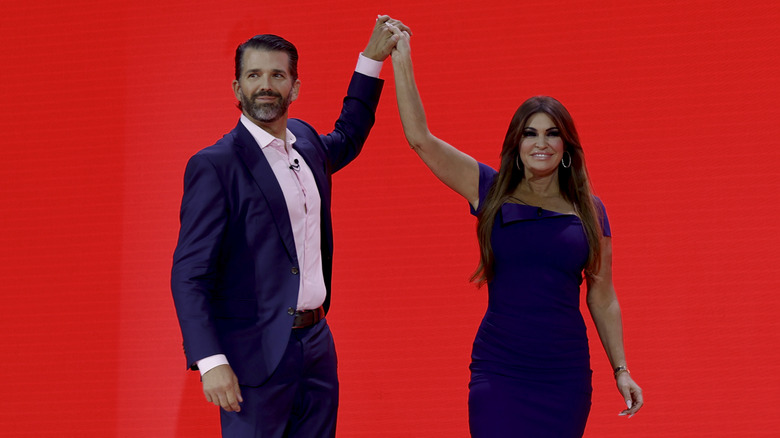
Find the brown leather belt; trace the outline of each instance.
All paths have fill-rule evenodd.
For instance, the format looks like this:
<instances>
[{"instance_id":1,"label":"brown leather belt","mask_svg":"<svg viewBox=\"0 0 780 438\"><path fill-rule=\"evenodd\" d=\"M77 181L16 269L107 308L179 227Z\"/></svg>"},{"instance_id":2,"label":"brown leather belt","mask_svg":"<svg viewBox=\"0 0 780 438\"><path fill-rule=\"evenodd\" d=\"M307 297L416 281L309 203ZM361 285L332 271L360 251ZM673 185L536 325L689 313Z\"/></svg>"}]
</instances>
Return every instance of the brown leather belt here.
<instances>
[{"instance_id":1,"label":"brown leather belt","mask_svg":"<svg viewBox=\"0 0 780 438\"><path fill-rule=\"evenodd\" d=\"M318 308L311 310L296 311L294 314L293 324L292 328L295 329L306 328L311 326L315 324L324 318L325 312L322 306Z\"/></svg>"}]
</instances>

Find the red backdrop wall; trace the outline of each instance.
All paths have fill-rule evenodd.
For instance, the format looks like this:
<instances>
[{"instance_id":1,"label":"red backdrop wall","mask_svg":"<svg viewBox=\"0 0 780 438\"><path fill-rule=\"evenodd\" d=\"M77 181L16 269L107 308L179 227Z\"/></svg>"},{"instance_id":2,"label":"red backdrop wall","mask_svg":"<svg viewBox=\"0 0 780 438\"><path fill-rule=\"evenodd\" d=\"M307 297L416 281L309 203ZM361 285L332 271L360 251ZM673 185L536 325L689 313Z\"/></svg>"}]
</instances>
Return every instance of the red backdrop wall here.
<instances>
[{"instance_id":1,"label":"red backdrop wall","mask_svg":"<svg viewBox=\"0 0 780 438\"><path fill-rule=\"evenodd\" d=\"M186 158L235 126L238 115L230 87L234 46L255 33L278 33L296 43L301 54L301 96L290 112L326 132L337 116L350 73L379 12L398 17L414 29L413 49L418 81L434 133L494 167L509 119L519 103L535 93L556 96L569 108L578 124L595 189L607 206L613 230L615 282L622 305L629 365L646 394L646 408L631 420L616 416L622 407L605 357L591 324L594 402L586 437L774 437L780 425L774 410L780 385L778 270L780 170L780 85L780 7L776 1L465 1L301 1L292 3L181 1L46 1L3 3L0 19L0 183L0 269L1 435L6 436L208 437L218 434L217 411L202 399L197 374L186 371L168 281ZM486 293L466 281L478 261L473 222L466 203L435 180L404 142L395 104L390 62L382 72L387 82L376 125L359 160L335 176L334 209L336 248L333 307L328 319L337 339L342 387L338 437L468 437L466 403L470 346L486 303Z\"/></svg>"}]
</instances>

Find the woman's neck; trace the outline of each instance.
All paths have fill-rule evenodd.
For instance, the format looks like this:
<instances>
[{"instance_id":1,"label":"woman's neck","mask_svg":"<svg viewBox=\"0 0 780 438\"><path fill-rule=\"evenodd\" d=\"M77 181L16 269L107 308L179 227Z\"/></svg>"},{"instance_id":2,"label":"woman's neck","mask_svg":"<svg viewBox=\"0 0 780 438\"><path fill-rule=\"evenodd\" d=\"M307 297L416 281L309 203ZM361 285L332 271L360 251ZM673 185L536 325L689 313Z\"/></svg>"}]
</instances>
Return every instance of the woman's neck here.
<instances>
[{"instance_id":1,"label":"woman's neck","mask_svg":"<svg viewBox=\"0 0 780 438\"><path fill-rule=\"evenodd\" d=\"M521 194L526 194L541 198L547 198L560 197L560 191L557 173L555 173L550 175L540 176L527 175L519 184L515 192Z\"/></svg>"}]
</instances>

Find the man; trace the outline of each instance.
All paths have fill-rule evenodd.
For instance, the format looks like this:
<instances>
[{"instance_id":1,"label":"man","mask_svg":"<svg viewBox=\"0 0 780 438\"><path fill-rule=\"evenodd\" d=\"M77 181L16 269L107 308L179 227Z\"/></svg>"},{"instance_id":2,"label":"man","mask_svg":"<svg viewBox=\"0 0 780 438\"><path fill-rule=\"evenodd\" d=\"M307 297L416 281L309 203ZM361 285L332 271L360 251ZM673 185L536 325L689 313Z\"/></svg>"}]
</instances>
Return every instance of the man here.
<instances>
[{"instance_id":1,"label":"man","mask_svg":"<svg viewBox=\"0 0 780 438\"><path fill-rule=\"evenodd\" d=\"M337 362L332 336L324 317L329 307L333 248L330 210L331 175L356 158L371 128L382 85L377 73L397 42L388 26L408 27L386 16L380 16L354 73L334 132L319 136L308 123L288 117L288 105L298 98L301 84L297 72L297 51L291 43L275 35L257 35L236 49L236 78L232 84L242 115L236 127L215 144L196 153L186 165L180 218L181 226L172 269L172 292L182 333L188 368L200 370L206 400L221 407L222 435L232 437L335 437L338 396Z\"/></svg>"}]
</instances>

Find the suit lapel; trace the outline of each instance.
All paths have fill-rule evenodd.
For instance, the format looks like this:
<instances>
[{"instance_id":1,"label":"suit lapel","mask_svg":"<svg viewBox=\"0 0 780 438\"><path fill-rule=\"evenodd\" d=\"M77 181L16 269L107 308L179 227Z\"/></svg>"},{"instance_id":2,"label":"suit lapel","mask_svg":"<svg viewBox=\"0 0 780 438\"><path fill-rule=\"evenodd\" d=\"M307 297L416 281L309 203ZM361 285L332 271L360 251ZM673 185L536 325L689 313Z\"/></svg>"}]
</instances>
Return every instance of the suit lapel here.
<instances>
[{"instance_id":1,"label":"suit lapel","mask_svg":"<svg viewBox=\"0 0 780 438\"><path fill-rule=\"evenodd\" d=\"M296 141L293 145L293 148L301 155L308 166L312 170L321 198L327 195L327 191L329 187L329 184L327 180L326 171L324 167L324 159L318 159L314 155L316 150L309 140L300 137L296 137Z\"/></svg>"},{"instance_id":2,"label":"suit lapel","mask_svg":"<svg viewBox=\"0 0 780 438\"><path fill-rule=\"evenodd\" d=\"M303 158L306 163L313 173L320 197L321 203L321 228L323 231L323 242L327 242L328 248L332 245L331 241L332 237L330 233L331 228L330 223L330 183L326 167L326 161L324 155L307 139L301 136L296 136L296 141L293 147Z\"/></svg>"},{"instance_id":3,"label":"suit lapel","mask_svg":"<svg viewBox=\"0 0 780 438\"><path fill-rule=\"evenodd\" d=\"M237 152L250 172L258 188L265 199L273 216L276 227L289 255L291 260L297 260L297 256L290 218L282 190L271 168L253 137L240 121L234 131L235 139L234 144Z\"/></svg>"}]
</instances>

